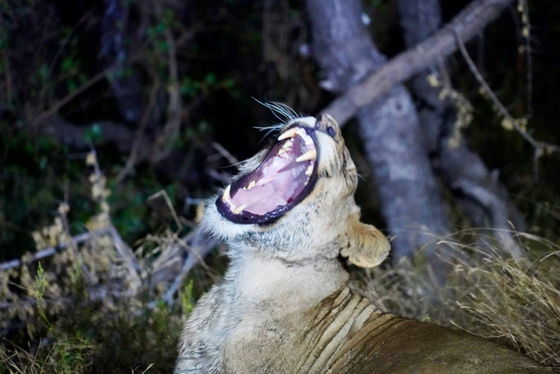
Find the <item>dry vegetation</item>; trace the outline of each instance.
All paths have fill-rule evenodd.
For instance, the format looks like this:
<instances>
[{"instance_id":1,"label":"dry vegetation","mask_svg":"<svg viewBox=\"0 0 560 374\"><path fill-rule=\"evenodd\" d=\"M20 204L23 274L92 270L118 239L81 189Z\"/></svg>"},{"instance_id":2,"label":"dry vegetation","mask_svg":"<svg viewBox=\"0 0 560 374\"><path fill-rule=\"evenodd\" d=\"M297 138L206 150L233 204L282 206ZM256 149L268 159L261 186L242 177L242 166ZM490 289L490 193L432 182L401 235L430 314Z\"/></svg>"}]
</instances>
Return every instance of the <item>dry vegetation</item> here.
<instances>
[{"instance_id":1,"label":"dry vegetation","mask_svg":"<svg viewBox=\"0 0 560 374\"><path fill-rule=\"evenodd\" d=\"M405 260L396 268L376 269L360 280L360 288L381 308L387 311L417 319L464 330L486 338L498 340L529 355L538 362L560 369L560 279L557 274L560 263L560 246L537 236L518 232L513 232L517 241L529 254L530 259L517 262L510 258L503 258L492 237L487 237L488 241L481 240L467 246L463 234L461 240L440 239L437 244L455 249L458 255L453 262L453 270L444 288L439 287L425 266L420 266L422 258L414 266Z\"/></svg>"},{"instance_id":2,"label":"dry vegetation","mask_svg":"<svg viewBox=\"0 0 560 374\"><path fill-rule=\"evenodd\" d=\"M0 275L0 327L4 337L0 350L0 373L151 372L169 372L173 366L182 319L192 310L198 296L217 280L216 273L203 263L192 269L204 253L196 229L183 238L170 231L151 236L138 243L134 253L122 240L112 224L103 175L98 167L95 153L91 153L86 160L91 170L91 198L98 204L98 211L85 225L89 231L73 237L68 228L66 215L70 207L64 204L59 207L53 224L33 233L40 251L27 254L19 263L3 263ZM404 260L396 267L383 266L368 273L356 273L356 285L382 309L401 315L465 330L487 338L501 340L546 365L560 368L560 278L556 275L560 264L560 246L539 237L517 232L512 234L531 258L518 262L502 256L505 251L498 250L494 235L483 236L479 229L459 233L449 238L439 238L437 244L458 254L452 262L453 270L445 287L438 286L420 253L414 264ZM224 267L224 258L218 257L212 268Z\"/></svg>"},{"instance_id":3,"label":"dry vegetation","mask_svg":"<svg viewBox=\"0 0 560 374\"><path fill-rule=\"evenodd\" d=\"M149 236L137 244L135 252L123 241L112 223L105 178L98 167L96 155L92 151L85 160L91 171L91 199L97 204L97 212L84 223L87 232L74 236L70 231L66 214L72 208L65 203L61 204L51 225L37 230L33 234L38 250L27 254L23 258L0 264L0 330L2 342L0 346L0 373L142 372L170 372L175 360L176 346L182 318L192 310L195 298L215 279L214 274L201 266L184 279L195 263L194 259L207 248L199 244L198 231L194 229L181 238L176 232L168 231Z\"/></svg>"},{"instance_id":4,"label":"dry vegetation","mask_svg":"<svg viewBox=\"0 0 560 374\"><path fill-rule=\"evenodd\" d=\"M278 98L307 113L317 113L328 97L319 87L319 74L307 51L310 31L301 7L289 2L234 2L188 2L169 0L166 6L148 6L149 2L123 2L132 15L125 30L114 29L87 1L70 12L69 20L59 19L68 8L63 2L10 1L0 5L9 17L0 18L0 52L11 58L0 61L0 90L7 97L0 105L1 150L0 169L0 240L10 257L31 246L30 226L36 248L17 260L0 263L0 373L171 372L182 320L190 313L200 295L216 282L226 263L220 247L204 239L196 229L197 216L187 221L180 213L194 210L173 207L183 201L195 201L229 178L225 165L235 164L229 151L241 157L260 142L249 123L268 123L250 97ZM462 254L452 264L454 270L444 289L434 280L421 253L414 263L403 261L393 268L387 264L368 273L355 271L356 285L382 309L405 316L465 330L512 345L540 362L560 369L560 244L517 231L509 234L530 257L518 263L504 256L492 233L474 230L435 240L439 245ZM498 169L533 231L550 238L559 238L558 159L541 157L555 150L526 136L557 142L557 127L551 126L557 116L557 58L532 60L527 6L520 12L519 54L510 51L518 40L504 42L513 29L504 22L477 40L483 74L469 64L467 73L453 60L450 79L429 74L429 84L456 107L457 120L447 139L449 147L456 147L468 122L469 140L492 169ZM382 51L400 49L403 37L392 31L398 24L394 2L364 1L367 12L376 15L373 27ZM374 182L356 129L349 127L345 135L360 169L369 173L361 204L371 219L379 209L371 188ZM557 29L547 27L557 8L550 2L547 7L534 5L531 11L537 20L535 40L547 55L557 39ZM76 152L87 152L92 144L102 149L108 177L103 176L94 151L86 157L90 187L87 199L78 180L84 173ZM113 56L90 56L92 51L111 41L125 38L132 44L117 47L128 57L122 63ZM151 219L149 203L156 198L171 229L156 229L164 219ZM122 100L118 84L131 85L137 101ZM534 73L520 61L527 59L527 65L534 63L535 89L521 78ZM44 224L54 202L65 196L48 225ZM123 114L132 110L138 117L125 123ZM501 95L498 101L482 74ZM529 103L525 106L521 89L525 84ZM498 113L499 131L485 126L495 122ZM471 59L460 42L462 58ZM143 241L132 241L150 231Z\"/></svg>"}]
</instances>

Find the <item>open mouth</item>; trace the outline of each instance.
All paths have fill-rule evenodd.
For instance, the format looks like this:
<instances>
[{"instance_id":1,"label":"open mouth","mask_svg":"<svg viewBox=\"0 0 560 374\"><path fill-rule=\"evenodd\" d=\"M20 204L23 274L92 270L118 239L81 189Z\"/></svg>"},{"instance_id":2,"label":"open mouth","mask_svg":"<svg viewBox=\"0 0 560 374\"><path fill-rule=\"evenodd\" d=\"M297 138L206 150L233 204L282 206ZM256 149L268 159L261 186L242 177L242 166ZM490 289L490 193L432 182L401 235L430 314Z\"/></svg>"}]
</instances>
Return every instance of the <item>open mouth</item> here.
<instances>
[{"instance_id":1,"label":"open mouth","mask_svg":"<svg viewBox=\"0 0 560 374\"><path fill-rule=\"evenodd\" d=\"M268 152L259 166L253 171L245 175L226 188L222 196L217 199L216 204L219 212L228 219L236 223L255 224L268 223L278 218L296 205L311 192L316 180L316 168L318 156L318 150L316 146L314 129L305 127L291 127L279 136L278 140Z\"/></svg>"}]
</instances>

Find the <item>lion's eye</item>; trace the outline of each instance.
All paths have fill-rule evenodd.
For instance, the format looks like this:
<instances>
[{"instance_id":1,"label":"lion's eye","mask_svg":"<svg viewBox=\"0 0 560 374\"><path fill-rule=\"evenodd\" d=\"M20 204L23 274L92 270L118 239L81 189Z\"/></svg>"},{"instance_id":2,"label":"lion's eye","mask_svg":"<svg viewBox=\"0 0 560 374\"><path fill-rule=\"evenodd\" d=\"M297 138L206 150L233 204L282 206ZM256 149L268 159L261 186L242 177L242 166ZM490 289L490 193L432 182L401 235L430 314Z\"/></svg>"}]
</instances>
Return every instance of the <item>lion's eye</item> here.
<instances>
[{"instance_id":1,"label":"lion's eye","mask_svg":"<svg viewBox=\"0 0 560 374\"><path fill-rule=\"evenodd\" d=\"M332 127L330 127L330 126L326 128L326 131L328 135L334 138L336 134L336 130Z\"/></svg>"}]
</instances>

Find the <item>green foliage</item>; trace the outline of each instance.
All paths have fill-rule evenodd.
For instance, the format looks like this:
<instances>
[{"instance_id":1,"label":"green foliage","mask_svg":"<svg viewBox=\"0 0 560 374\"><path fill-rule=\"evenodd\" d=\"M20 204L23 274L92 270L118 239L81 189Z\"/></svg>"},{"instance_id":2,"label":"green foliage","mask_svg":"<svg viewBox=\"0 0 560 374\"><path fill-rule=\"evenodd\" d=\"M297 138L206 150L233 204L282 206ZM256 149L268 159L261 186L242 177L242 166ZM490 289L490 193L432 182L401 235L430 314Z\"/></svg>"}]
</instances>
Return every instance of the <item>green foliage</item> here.
<instances>
[{"instance_id":1,"label":"green foliage","mask_svg":"<svg viewBox=\"0 0 560 374\"><path fill-rule=\"evenodd\" d=\"M84 133L84 140L89 143L93 145L97 143L101 140L103 135L101 126L99 124L93 123Z\"/></svg>"},{"instance_id":2,"label":"green foliage","mask_svg":"<svg viewBox=\"0 0 560 374\"><path fill-rule=\"evenodd\" d=\"M90 197L90 189L87 170L84 166L84 154L72 158L69 149L45 137L34 139L22 133L10 132L12 136L0 138L1 161L5 166L0 169L0 216L0 247L4 249L0 254L0 258L8 259L36 247L29 233L51 221L51 213L62 200L67 199L72 207L69 216L70 232L79 233L84 231L84 224L97 208ZM147 233L174 225L172 217L166 212L160 214L151 210L147 199L155 193L164 189L168 191L173 202L180 200L182 195L178 192L178 182L162 184L150 170L139 174L134 179L119 183L112 177L108 179L107 184L112 193L108 199L114 207L113 219L116 227L126 240L133 242ZM102 135L98 126L93 125L88 134L93 145ZM205 131L203 126L200 131Z\"/></svg>"},{"instance_id":3,"label":"green foliage","mask_svg":"<svg viewBox=\"0 0 560 374\"><path fill-rule=\"evenodd\" d=\"M204 292L193 279L205 276L197 269L179 291L176 306L169 306L162 302L148 303L150 296L146 293L141 293L133 298L107 296L96 301L91 300L91 290L85 286L93 268L98 267L88 253L104 253L97 261L105 261L109 254L101 243L88 247L80 248L81 258L74 268L58 261L65 261L55 258L48 270L40 263L32 274L26 275L29 270L27 266L21 269L20 281L24 283L18 286L31 297L13 301L11 313L19 316L27 315L25 327L0 344L0 373L106 373L137 372L162 373L171 372L176 358L178 340L184 318L192 311L198 296ZM52 269L62 266L62 273L55 275ZM58 285L52 281L58 278ZM5 311L0 310L5 319Z\"/></svg>"},{"instance_id":4,"label":"green foliage","mask_svg":"<svg viewBox=\"0 0 560 374\"><path fill-rule=\"evenodd\" d=\"M183 312L187 315L193 310L195 302L194 299L193 288L194 284L192 279L187 282L184 285L179 299L182 307Z\"/></svg>"},{"instance_id":5,"label":"green foliage","mask_svg":"<svg viewBox=\"0 0 560 374\"><path fill-rule=\"evenodd\" d=\"M67 160L68 151L62 146L46 138L34 140L24 134L10 131L4 124L3 133L9 135L0 138L1 163L6 166L0 168L0 197L0 247L4 248L0 256L10 257L35 247L29 233L39 226L43 225L50 219L48 211L52 211L57 204L64 196L64 181L69 179L80 181L80 170L84 164ZM77 204L77 214L80 215L81 207Z\"/></svg>"},{"instance_id":6,"label":"green foliage","mask_svg":"<svg viewBox=\"0 0 560 374\"><path fill-rule=\"evenodd\" d=\"M13 373L17 372L34 373L106 373L141 372L150 366L149 373L168 373L172 371L176 357L178 336L181 329L182 316L178 308L170 308L163 304L152 310L122 303L113 310L108 310L101 304L93 304L85 300L77 300L73 305L50 320L42 319L36 322L38 331L47 331L42 337L36 341L38 345L27 348L19 347L14 342L6 341L0 347L0 373Z\"/></svg>"}]
</instances>

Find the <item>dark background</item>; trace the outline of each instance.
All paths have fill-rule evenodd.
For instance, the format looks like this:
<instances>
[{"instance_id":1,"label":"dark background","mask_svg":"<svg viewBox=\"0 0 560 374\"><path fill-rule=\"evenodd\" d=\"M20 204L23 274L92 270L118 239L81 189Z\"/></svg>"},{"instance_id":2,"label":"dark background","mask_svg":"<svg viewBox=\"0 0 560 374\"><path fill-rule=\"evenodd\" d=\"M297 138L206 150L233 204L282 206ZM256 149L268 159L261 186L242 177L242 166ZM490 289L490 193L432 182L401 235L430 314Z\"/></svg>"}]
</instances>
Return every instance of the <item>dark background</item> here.
<instances>
[{"instance_id":1,"label":"dark background","mask_svg":"<svg viewBox=\"0 0 560 374\"><path fill-rule=\"evenodd\" d=\"M216 141L239 160L252 155L263 145L264 133L253 128L278 122L271 112L255 100L284 102L303 114L316 114L335 97L320 88L321 72L307 51L312 37L303 1L124 1L120 18L106 15L116 1L31 1L10 0L0 3L0 261L11 258L35 247L30 233L48 224L61 200L69 202L72 231L77 234L85 230L84 223L96 208L89 198L88 170L84 163L86 153L94 146L111 191L110 202L114 223L128 242L174 225L169 209L158 199L147 199L155 193L165 189L179 215L190 219L195 214L191 199L208 197L234 169L211 144ZM557 92L559 80L560 3L542 0L530 1L531 45L531 69L518 49L523 44L519 14L513 6L468 45L468 50L494 91L515 117L528 117L528 128L536 139L560 145L560 132L557 120L560 98ZM477 93L480 87L458 54L449 59L453 85L474 105L474 121L463 133L490 168L495 169L533 232L553 239L559 235L559 155L544 156L534 163L532 148L516 132L504 130L491 104ZM139 159L125 176L118 177L127 161L143 115L147 118L143 137L154 140L161 133L168 117L169 44L165 33L173 38L181 101L181 127L165 144L166 156L156 162L141 148ZM371 33L381 51L390 57L405 49L395 1L364 1L363 6L371 21ZM360 140L352 122L343 131L363 177L357 199L364 208L366 219L383 228L372 186L375 182L363 156ZM469 2L442 2L443 20L448 21ZM95 80L97 74L113 64L121 64L109 74ZM452 215L456 229L466 224L459 213ZM126 19L126 26L120 29L115 19ZM533 82L530 92L527 80L528 72ZM85 84L87 88L75 94Z\"/></svg>"},{"instance_id":2,"label":"dark background","mask_svg":"<svg viewBox=\"0 0 560 374\"><path fill-rule=\"evenodd\" d=\"M316 115L337 97L321 87L327 71L313 48L318 31L305 5L313 4L327 7L344 2L359 9L358 0L263 0L104 0L90 1L0 0L0 372L171 372L177 353L176 349L183 320L192 311L198 298L219 280L227 265L224 245L201 236L197 226L203 200L228 183L236 162L254 154L267 143L267 132L256 129L281 122L263 103L279 101L304 115ZM422 258L426 236L413 238L414 261L396 256L399 224L392 226L386 208L403 195L371 168L372 152L363 130L381 128L360 119L348 121L342 132L361 176L356 198L366 222L374 224L392 239L392 257L370 272L349 266L355 286L380 309L406 317L462 329L487 338L497 338L542 363L559 367L558 352L560 205L560 154L535 154L535 149L516 131L507 130L459 52L447 57L446 69L454 89L471 103L473 120L460 134L488 169L478 185L499 193L494 201L514 204L523 222L508 233L526 252L525 258L510 259L514 246L506 247L489 208L477 206L480 220L461 205L466 200L437 167L445 153L422 148L429 172L399 191L409 191L405 215L428 226L421 213L436 205L443 207L446 232L429 232L439 250L466 255L434 276L438 258ZM527 118L527 132L536 140L560 146L560 127L557 119L560 106L560 1L529 0L529 12L519 13L517 0L465 45L479 71L514 118ZM437 4L428 0L362 0L364 18L371 20L364 33L389 59L407 49L398 4ZM449 21L471 1L441 1L442 25ZM17 258L30 259L46 246L59 252L42 260L6 266L6 261ZM427 106L425 98L407 81L415 106L410 106L414 115ZM418 183L433 178L435 195L419 194ZM440 121L441 145L453 121ZM64 246L69 236L87 236L81 244ZM523 34L523 15L529 15L529 45ZM454 164L455 169L470 170L472 159ZM424 122L416 121L422 135L431 133ZM389 196L381 199L380 186L389 186ZM207 254L202 263L195 253ZM425 204L436 196L439 204ZM103 216L104 209L110 209L110 218ZM99 169L91 161L96 153ZM107 200L99 195L107 187ZM325 28L334 20L324 18Z\"/></svg>"}]
</instances>

